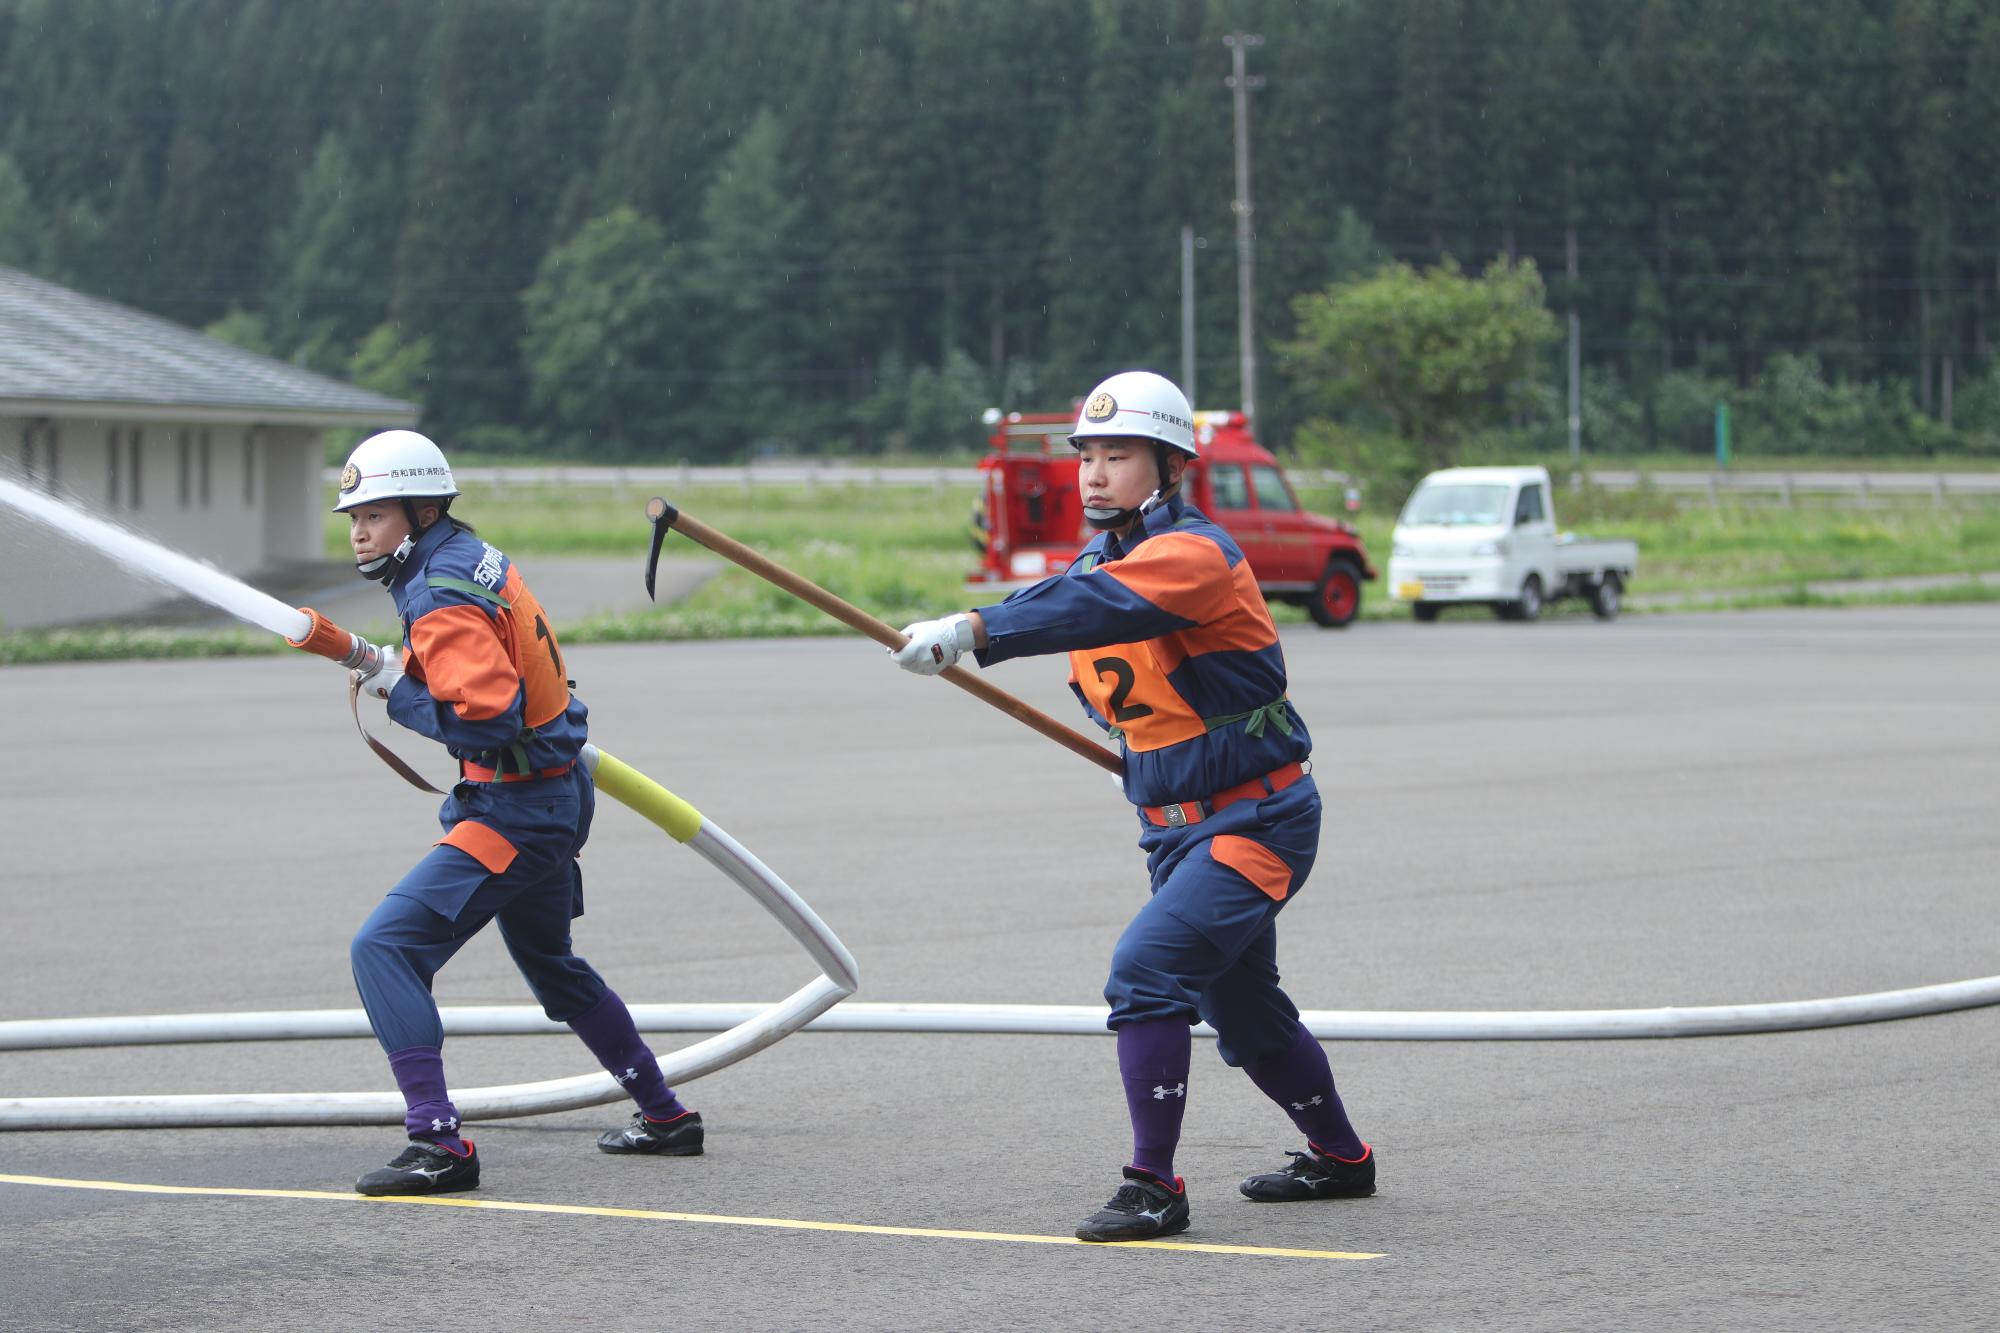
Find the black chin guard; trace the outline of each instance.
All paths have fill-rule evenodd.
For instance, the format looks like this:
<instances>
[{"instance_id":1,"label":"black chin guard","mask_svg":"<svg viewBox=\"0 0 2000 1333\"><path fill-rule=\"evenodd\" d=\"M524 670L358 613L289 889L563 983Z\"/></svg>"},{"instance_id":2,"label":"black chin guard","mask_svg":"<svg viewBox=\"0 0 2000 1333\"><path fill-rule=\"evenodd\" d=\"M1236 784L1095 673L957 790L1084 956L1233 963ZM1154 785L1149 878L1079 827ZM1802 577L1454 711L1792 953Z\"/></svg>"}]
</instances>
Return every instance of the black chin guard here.
<instances>
[{"instance_id":1,"label":"black chin guard","mask_svg":"<svg viewBox=\"0 0 2000 1333\"><path fill-rule=\"evenodd\" d=\"M403 567L414 549L414 536L407 535L391 555L378 557L369 561L357 562L357 571L362 577L385 584L391 581Z\"/></svg>"}]
</instances>

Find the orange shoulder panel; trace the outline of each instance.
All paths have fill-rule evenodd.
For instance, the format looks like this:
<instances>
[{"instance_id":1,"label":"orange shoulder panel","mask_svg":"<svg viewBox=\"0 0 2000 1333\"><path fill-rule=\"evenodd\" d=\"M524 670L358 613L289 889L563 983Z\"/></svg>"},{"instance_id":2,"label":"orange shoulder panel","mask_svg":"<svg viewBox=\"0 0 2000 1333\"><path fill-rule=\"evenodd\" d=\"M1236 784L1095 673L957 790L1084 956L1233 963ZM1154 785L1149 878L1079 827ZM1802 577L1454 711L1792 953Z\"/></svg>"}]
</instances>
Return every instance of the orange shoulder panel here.
<instances>
[{"instance_id":1,"label":"orange shoulder panel","mask_svg":"<svg viewBox=\"0 0 2000 1333\"><path fill-rule=\"evenodd\" d=\"M1132 555L1100 567L1102 573L1114 578L1161 609L1199 624L1208 624L1223 615L1235 600L1234 585L1225 555L1213 541L1190 532L1167 532L1146 540Z\"/></svg>"},{"instance_id":2,"label":"orange shoulder panel","mask_svg":"<svg viewBox=\"0 0 2000 1333\"><path fill-rule=\"evenodd\" d=\"M1220 651L1255 651L1270 647L1278 641L1277 631L1248 560L1238 561L1232 572L1234 605L1230 611L1211 622L1168 636L1163 645L1170 643L1179 650L1178 655L1162 653L1162 668L1169 671L1176 669L1182 657L1196 657Z\"/></svg>"},{"instance_id":3,"label":"orange shoulder panel","mask_svg":"<svg viewBox=\"0 0 2000 1333\"><path fill-rule=\"evenodd\" d=\"M411 650L421 661L427 686L435 699L453 705L459 716L471 722L500 716L513 704L521 686L519 673L512 663L497 626L478 605L453 605L436 609L415 620L410 629Z\"/></svg>"}]
</instances>

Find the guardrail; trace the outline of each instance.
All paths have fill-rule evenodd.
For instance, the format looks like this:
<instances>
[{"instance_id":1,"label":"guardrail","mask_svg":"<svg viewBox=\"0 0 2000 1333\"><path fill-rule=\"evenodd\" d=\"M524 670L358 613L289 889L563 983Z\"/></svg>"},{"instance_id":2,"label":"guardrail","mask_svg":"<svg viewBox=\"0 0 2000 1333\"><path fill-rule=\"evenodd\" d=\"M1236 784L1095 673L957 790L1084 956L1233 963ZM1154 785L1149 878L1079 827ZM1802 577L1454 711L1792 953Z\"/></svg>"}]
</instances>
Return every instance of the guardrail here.
<instances>
[{"instance_id":1,"label":"guardrail","mask_svg":"<svg viewBox=\"0 0 2000 1333\"><path fill-rule=\"evenodd\" d=\"M457 466L453 469L456 479L491 485L502 490L508 487L609 487L613 489L735 485L748 489L760 486L828 486L927 487L942 490L952 486L975 487L981 484L981 472L970 466L880 466L827 461L821 462L744 465L628 465ZM1346 473L1316 469L1292 469L1291 476L1306 484L1345 485ZM337 484L341 469L329 467L322 473L327 484Z\"/></svg>"},{"instance_id":2,"label":"guardrail","mask_svg":"<svg viewBox=\"0 0 2000 1333\"><path fill-rule=\"evenodd\" d=\"M760 486L844 487L853 486L945 489L980 485L980 471L967 466L882 466L828 461L746 465L594 465L470 466L455 468L456 477L504 491L510 487L607 487L619 494L631 489L684 490L696 486L733 485L750 491ZM1877 498L1928 497L1939 505L1954 497L2000 497L2000 472L1800 471L1641 471L1615 469L1590 471L1590 483L1610 491L1629 491L1645 484L1669 493L1704 495L1712 505L1725 496L1769 495L1788 508L1802 495L1851 496L1864 507ZM1337 470L1291 469L1295 482L1317 486L1346 486L1349 476ZM339 469L329 468L323 473L328 484L337 484Z\"/></svg>"},{"instance_id":3,"label":"guardrail","mask_svg":"<svg viewBox=\"0 0 2000 1333\"><path fill-rule=\"evenodd\" d=\"M1714 505L1724 495L1775 495L1782 506L1790 507L1798 496L1809 494L1851 496L1862 506L1879 497L1927 497L1940 506L1952 497L2000 496L2000 473L1865 471L1820 472L1758 471L1751 472L1602 470L1590 472L1591 483L1608 490L1629 491L1644 483L1665 492L1702 494Z\"/></svg>"},{"instance_id":4,"label":"guardrail","mask_svg":"<svg viewBox=\"0 0 2000 1333\"><path fill-rule=\"evenodd\" d=\"M952 486L978 486L981 477L976 468L940 466L874 466L830 462L745 465L628 465L455 466L456 479L491 485L503 491L509 487L608 487L617 492L630 488L683 489L693 486L737 485L749 490L759 486L853 486L931 488L942 490ZM329 484L338 484L339 468L327 468L324 474Z\"/></svg>"}]
</instances>

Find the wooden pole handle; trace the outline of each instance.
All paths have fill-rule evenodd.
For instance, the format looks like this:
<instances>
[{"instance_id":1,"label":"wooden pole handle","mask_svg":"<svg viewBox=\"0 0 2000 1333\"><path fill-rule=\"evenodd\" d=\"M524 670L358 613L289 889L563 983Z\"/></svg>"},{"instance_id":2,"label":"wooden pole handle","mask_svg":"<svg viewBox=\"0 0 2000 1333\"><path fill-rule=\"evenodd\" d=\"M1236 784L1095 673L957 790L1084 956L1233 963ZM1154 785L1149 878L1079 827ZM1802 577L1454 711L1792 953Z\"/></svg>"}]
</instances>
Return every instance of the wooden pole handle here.
<instances>
[{"instance_id":1,"label":"wooden pole handle","mask_svg":"<svg viewBox=\"0 0 2000 1333\"><path fill-rule=\"evenodd\" d=\"M655 501L648 512L657 511L656 522L662 521L700 545L742 567L890 649L900 649L909 641L901 632L747 546L661 501ZM1115 774L1123 774L1124 766L1120 756L962 667L954 666L941 671L940 676L1047 737Z\"/></svg>"}]
</instances>

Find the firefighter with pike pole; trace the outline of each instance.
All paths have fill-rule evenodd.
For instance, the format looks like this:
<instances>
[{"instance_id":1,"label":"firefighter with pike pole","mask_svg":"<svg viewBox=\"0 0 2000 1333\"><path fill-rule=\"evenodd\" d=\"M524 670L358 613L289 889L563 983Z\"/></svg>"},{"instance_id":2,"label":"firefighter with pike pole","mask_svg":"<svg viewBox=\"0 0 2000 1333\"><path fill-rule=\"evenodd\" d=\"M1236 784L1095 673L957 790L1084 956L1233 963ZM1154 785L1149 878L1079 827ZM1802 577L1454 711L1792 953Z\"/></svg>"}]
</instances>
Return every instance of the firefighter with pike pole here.
<instances>
[{"instance_id":1,"label":"firefighter with pike pole","mask_svg":"<svg viewBox=\"0 0 2000 1333\"><path fill-rule=\"evenodd\" d=\"M350 949L356 987L406 1103L407 1148L355 1184L363 1195L431 1194L475 1189L480 1162L447 1090L442 1060L443 1027L430 987L435 973L488 922L497 920L504 943L550 1020L566 1023L639 1105L628 1126L601 1134L597 1146L607 1153L688 1156L703 1152L702 1116L677 1100L622 1000L572 947L571 922L584 911L578 855L588 837L596 800L592 777L578 758L587 739L587 709L573 693L554 631L516 565L448 512L458 489L442 451L423 434L397 429L363 439L346 462L334 511L348 514L358 573L387 587L401 621L404 645L375 654L355 673L359 690L386 701L391 720L447 746L461 773L439 812L444 835L392 889L359 929ZM337 658L349 636L310 611L311 629L293 645Z\"/></svg>"},{"instance_id":2,"label":"firefighter with pike pole","mask_svg":"<svg viewBox=\"0 0 2000 1333\"><path fill-rule=\"evenodd\" d=\"M1189 1084L1192 1024L1205 1019L1219 1033L1218 1052L1286 1112L1307 1142L1281 1169L1244 1178L1240 1193L1257 1202L1366 1197L1375 1191L1375 1156L1348 1121L1323 1050L1278 982L1275 919L1301 890L1316 860L1322 805L1309 770L1310 736L1288 692L1283 651L1264 600L1236 542L1179 495L1182 473L1198 455L1189 403L1173 382L1148 371L1128 371L1106 379L1083 401L1070 442L1078 450L1086 519L1096 534L1069 569L989 607L909 625L893 660L918 675L939 675L969 653L982 665L1033 655L1067 653L1071 684L1089 717L1119 743L1124 756L1122 790L1136 808L1152 894L1117 942L1105 991L1133 1133L1133 1156L1113 1197L1075 1230L1085 1241L1131 1241L1173 1235L1189 1227L1188 1188L1173 1168Z\"/></svg>"}]
</instances>

